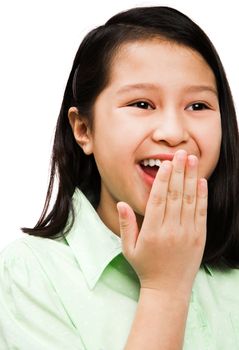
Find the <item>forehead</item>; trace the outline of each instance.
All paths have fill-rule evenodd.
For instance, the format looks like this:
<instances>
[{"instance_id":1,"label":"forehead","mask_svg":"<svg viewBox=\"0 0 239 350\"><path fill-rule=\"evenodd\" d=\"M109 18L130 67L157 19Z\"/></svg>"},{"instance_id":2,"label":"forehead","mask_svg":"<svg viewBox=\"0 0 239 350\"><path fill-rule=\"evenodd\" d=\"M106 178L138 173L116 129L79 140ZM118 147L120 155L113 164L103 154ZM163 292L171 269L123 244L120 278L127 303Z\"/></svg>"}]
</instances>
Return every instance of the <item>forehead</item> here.
<instances>
[{"instance_id":1,"label":"forehead","mask_svg":"<svg viewBox=\"0 0 239 350\"><path fill-rule=\"evenodd\" d=\"M112 60L109 78L109 84L129 84L138 83L146 81L154 83L170 84L174 84L185 81L185 83L193 82L203 84L211 84L216 87L215 77L212 70L199 52L186 46L159 38L155 38L149 40L129 42L122 45L115 54Z\"/></svg>"}]
</instances>

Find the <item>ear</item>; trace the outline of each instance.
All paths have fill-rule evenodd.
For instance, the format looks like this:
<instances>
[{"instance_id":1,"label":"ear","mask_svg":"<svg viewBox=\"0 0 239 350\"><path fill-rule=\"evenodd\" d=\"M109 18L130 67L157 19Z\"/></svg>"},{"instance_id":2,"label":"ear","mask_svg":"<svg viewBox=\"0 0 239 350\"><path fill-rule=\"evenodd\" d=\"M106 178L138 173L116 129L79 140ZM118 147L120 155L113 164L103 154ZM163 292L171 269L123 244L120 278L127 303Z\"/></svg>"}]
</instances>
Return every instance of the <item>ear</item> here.
<instances>
[{"instance_id":1,"label":"ear","mask_svg":"<svg viewBox=\"0 0 239 350\"><path fill-rule=\"evenodd\" d=\"M75 107L71 107L68 111L68 118L76 141L83 150L86 155L90 155L93 151L93 147L91 129L90 131L89 123L87 118L83 117L78 113L78 109Z\"/></svg>"}]
</instances>

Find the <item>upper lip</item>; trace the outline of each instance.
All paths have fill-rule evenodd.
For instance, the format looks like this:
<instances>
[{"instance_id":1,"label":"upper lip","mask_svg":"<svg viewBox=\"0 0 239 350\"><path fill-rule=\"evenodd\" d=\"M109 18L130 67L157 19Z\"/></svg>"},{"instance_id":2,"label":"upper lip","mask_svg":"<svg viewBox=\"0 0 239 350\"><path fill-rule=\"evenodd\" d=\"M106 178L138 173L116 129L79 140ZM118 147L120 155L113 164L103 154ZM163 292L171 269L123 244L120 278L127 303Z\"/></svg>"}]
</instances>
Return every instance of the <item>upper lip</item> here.
<instances>
[{"instance_id":1,"label":"upper lip","mask_svg":"<svg viewBox=\"0 0 239 350\"><path fill-rule=\"evenodd\" d=\"M151 155L145 157L142 159L140 160L142 161L146 159L156 159L154 160L158 159L164 161L162 160L167 160L172 161L174 157L174 153L161 153L157 154Z\"/></svg>"}]
</instances>

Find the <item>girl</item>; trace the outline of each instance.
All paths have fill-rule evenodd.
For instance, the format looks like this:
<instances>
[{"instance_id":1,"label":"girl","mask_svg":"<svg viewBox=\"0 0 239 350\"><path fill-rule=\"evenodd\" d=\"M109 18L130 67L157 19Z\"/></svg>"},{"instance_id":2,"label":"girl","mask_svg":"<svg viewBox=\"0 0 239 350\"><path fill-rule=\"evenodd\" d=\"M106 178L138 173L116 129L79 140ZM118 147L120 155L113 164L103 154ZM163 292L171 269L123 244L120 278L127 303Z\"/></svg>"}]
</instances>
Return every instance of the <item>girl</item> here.
<instances>
[{"instance_id":1,"label":"girl","mask_svg":"<svg viewBox=\"0 0 239 350\"><path fill-rule=\"evenodd\" d=\"M166 7L147 7L134 9L115 15L106 24L91 31L82 42L76 55L66 88L56 130L52 158L51 176L45 204L41 217L35 227L22 229L28 236L14 242L2 252L0 268L1 287L0 296L0 349L37 350L69 349L76 350L182 350L235 350L239 348L239 218L236 200L238 195L238 131L231 93L223 67L214 47L202 30L186 16L174 9ZM55 177L59 179L57 196L53 207L47 215Z\"/></svg>"}]
</instances>

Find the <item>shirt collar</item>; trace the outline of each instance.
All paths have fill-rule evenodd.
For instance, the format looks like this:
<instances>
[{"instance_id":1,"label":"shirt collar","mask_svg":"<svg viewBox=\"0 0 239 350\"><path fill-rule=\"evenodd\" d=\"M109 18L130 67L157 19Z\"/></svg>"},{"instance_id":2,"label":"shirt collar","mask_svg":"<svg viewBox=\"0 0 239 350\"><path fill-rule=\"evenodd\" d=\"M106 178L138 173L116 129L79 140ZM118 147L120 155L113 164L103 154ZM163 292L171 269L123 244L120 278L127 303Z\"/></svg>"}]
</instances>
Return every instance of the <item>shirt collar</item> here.
<instances>
[{"instance_id":1,"label":"shirt collar","mask_svg":"<svg viewBox=\"0 0 239 350\"><path fill-rule=\"evenodd\" d=\"M107 265L118 255L122 252L121 240L122 239L115 234L103 223L95 210L89 201L79 189L76 189L72 198L75 217L73 225L68 233L63 235L72 250L75 257L80 266L83 274L90 289L93 289ZM72 214L70 214L70 219L72 218Z\"/></svg>"},{"instance_id":2,"label":"shirt collar","mask_svg":"<svg viewBox=\"0 0 239 350\"><path fill-rule=\"evenodd\" d=\"M73 225L68 233L63 235L71 249L80 267L90 289L94 288L107 265L118 255L122 252L121 238L115 234L104 224L91 204L81 191L77 188L74 193L73 198L73 206L75 215L75 219ZM209 275L213 276L213 270L205 263L205 270ZM70 220L72 216L70 215Z\"/></svg>"}]
</instances>

